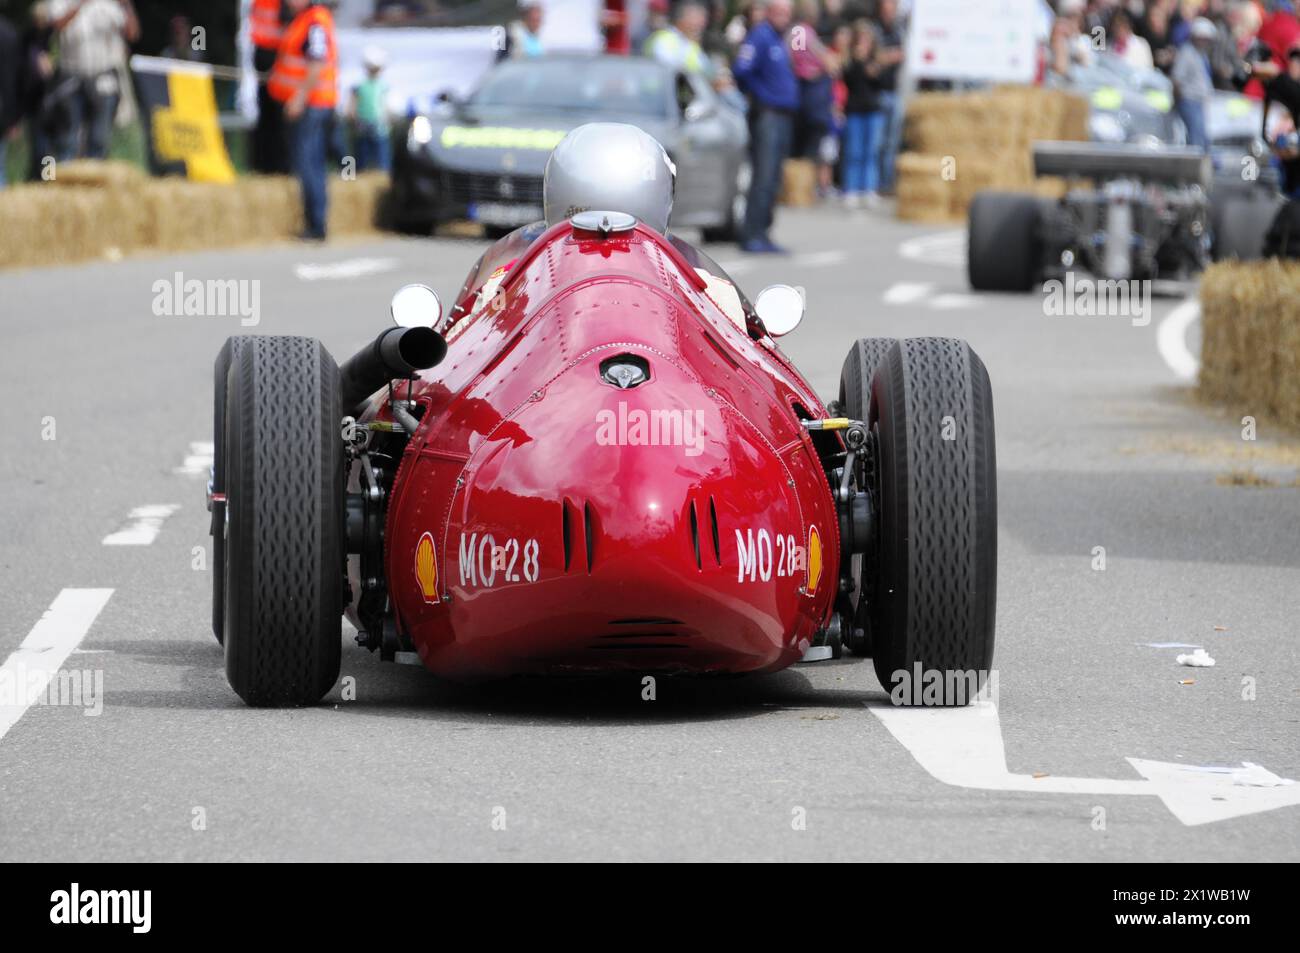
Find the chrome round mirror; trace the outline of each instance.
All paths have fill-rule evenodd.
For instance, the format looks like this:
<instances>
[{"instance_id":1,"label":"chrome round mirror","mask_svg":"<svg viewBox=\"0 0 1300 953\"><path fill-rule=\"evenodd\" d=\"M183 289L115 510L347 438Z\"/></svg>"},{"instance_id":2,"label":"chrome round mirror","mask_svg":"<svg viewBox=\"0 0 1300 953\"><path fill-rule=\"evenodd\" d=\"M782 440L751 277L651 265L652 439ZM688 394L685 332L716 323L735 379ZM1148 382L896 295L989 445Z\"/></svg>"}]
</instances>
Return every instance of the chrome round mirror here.
<instances>
[{"instance_id":1,"label":"chrome round mirror","mask_svg":"<svg viewBox=\"0 0 1300 953\"><path fill-rule=\"evenodd\" d=\"M754 307L768 334L773 337L779 337L789 333L800 323L804 312L804 301L802 293L794 287L783 284L776 284L763 289L756 297Z\"/></svg>"},{"instance_id":2,"label":"chrome round mirror","mask_svg":"<svg viewBox=\"0 0 1300 953\"><path fill-rule=\"evenodd\" d=\"M401 327L435 327L440 322L442 314L442 306L436 292L424 284L409 284L399 289L391 299L390 312L394 323Z\"/></svg>"}]
</instances>

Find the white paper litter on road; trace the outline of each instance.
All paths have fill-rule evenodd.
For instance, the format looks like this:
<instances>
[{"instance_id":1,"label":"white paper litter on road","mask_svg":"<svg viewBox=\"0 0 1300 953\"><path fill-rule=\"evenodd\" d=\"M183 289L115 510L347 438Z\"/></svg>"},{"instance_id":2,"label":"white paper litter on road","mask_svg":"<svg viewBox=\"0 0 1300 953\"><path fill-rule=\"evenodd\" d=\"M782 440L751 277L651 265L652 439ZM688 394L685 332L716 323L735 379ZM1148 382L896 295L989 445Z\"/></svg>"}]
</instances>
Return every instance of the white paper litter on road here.
<instances>
[{"instance_id":1,"label":"white paper litter on road","mask_svg":"<svg viewBox=\"0 0 1300 953\"><path fill-rule=\"evenodd\" d=\"M1176 658L1177 664L1190 667L1213 667L1216 661L1202 648L1197 648L1193 653L1187 654L1179 654Z\"/></svg>"}]
</instances>

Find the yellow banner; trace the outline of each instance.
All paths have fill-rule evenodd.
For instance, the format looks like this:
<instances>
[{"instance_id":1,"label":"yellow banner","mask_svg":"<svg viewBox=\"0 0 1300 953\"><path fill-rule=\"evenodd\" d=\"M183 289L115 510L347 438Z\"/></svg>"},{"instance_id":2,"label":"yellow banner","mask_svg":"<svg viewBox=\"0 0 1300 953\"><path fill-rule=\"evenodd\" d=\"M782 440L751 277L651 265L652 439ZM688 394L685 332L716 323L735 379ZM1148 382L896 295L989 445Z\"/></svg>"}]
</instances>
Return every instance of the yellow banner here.
<instances>
[{"instance_id":1,"label":"yellow banner","mask_svg":"<svg viewBox=\"0 0 1300 953\"><path fill-rule=\"evenodd\" d=\"M235 181L236 174L227 152L219 123L213 83L210 75L178 71L167 74L168 104L154 108L152 115L153 145L156 156L164 162L184 162L188 179L201 182L230 183Z\"/></svg>"}]
</instances>

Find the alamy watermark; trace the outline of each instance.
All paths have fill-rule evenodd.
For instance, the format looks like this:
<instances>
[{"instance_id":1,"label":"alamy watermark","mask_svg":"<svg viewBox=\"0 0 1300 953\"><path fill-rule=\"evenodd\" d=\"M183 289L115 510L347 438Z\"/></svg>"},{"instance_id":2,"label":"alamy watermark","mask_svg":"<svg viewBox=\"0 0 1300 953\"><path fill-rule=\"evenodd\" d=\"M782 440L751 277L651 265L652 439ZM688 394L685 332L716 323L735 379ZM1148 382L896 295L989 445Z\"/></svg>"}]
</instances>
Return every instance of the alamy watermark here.
<instances>
[{"instance_id":1,"label":"alamy watermark","mask_svg":"<svg viewBox=\"0 0 1300 953\"><path fill-rule=\"evenodd\" d=\"M1128 317L1134 327L1144 327L1150 323L1152 310L1151 301L1152 297L1151 282L1147 280L1099 279L1077 275L1071 271L1066 273L1064 280L1052 279L1043 283L1044 313L1050 317L1072 317L1077 316Z\"/></svg>"},{"instance_id":2,"label":"alamy watermark","mask_svg":"<svg viewBox=\"0 0 1300 953\"><path fill-rule=\"evenodd\" d=\"M61 707L81 707L84 715L94 717L103 714L104 670L60 670L53 672L40 668L31 668L20 662L16 666L0 670L0 707L26 707L34 705Z\"/></svg>"},{"instance_id":3,"label":"alamy watermark","mask_svg":"<svg viewBox=\"0 0 1300 953\"><path fill-rule=\"evenodd\" d=\"M687 457L699 456L703 451L704 435L704 410L664 409L645 410L637 408L630 409L625 401L620 401L616 410L604 409L597 412L595 419L597 425L596 442L602 446L665 446L682 447Z\"/></svg>"},{"instance_id":4,"label":"alamy watermark","mask_svg":"<svg viewBox=\"0 0 1300 953\"><path fill-rule=\"evenodd\" d=\"M170 278L159 279L152 284L153 297L152 310L156 317L239 317L241 326L252 327L260 323L261 283L259 279L187 279L182 272L177 272Z\"/></svg>"},{"instance_id":5,"label":"alamy watermark","mask_svg":"<svg viewBox=\"0 0 1300 953\"><path fill-rule=\"evenodd\" d=\"M964 706L979 701L989 701L996 705L998 700L998 670L985 670L927 669L917 660L912 668L895 670L890 677L890 702L896 706Z\"/></svg>"}]
</instances>

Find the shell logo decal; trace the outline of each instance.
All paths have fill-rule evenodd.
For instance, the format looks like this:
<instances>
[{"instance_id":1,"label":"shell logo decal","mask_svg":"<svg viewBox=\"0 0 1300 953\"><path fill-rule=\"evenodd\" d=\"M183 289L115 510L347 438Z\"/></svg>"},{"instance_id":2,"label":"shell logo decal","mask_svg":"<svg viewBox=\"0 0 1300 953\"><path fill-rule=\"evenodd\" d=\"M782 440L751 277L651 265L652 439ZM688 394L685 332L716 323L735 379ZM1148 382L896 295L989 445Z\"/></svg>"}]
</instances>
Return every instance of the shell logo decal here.
<instances>
[{"instance_id":1,"label":"shell logo decal","mask_svg":"<svg viewBox=\"0 0 1300 953\"><path fill-rule=\"evenodd\" d=\"M437 568L436 551L431 533L426 531L420 538L417 544L415 558L415 571L422 595L426 603L437 605L440 601L437 590L438 575Z\"/></svg>"},{"instance_id":2,"label":"shell logo decal","mask_svg":"<svg viewBox=\"0 0 1300 953\"><path fill-rule=\"evenodd\" d=\"M819 533L816 527L812 526L809 531L807 566L808 582L806 586L810 595L815 592L822 573L823 563L822 547Z\"/></svg>"}]
</instances>

